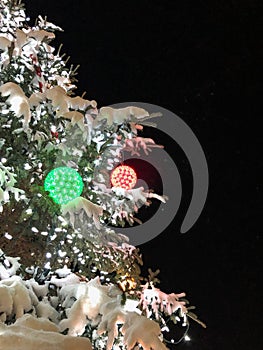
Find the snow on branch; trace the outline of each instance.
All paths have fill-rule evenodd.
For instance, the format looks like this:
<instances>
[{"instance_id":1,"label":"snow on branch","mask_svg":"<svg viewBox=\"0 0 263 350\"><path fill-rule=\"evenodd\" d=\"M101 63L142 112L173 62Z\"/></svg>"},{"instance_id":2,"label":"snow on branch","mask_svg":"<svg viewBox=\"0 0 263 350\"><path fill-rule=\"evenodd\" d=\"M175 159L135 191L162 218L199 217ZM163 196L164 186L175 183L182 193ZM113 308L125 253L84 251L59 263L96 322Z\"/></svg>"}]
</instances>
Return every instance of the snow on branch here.
<instances>
[{"instance_id":1,"label":"snow on branch","mask_svg":"<svg viewBox=\"0 0 263 350\"><path fill-rule=\"evenodd\" d=\"M111 350L117 341L121 340L126 350L132 350L136 345L140 345L144 350L167 350L164 342L160 325L160 314L170 315L180 310L181 316L186 318L187 310L185 306L185 302L180 300L185 294L167 294L154 287L152 283L141 286L135 291L131 292L122 290L113 283L102 285L99 277L89 280L82 280L68 268L59 269L52 273L43 284L39 284L32 278L26 281L15 275L18 267L16 257L12 261L1 252L0 266L7 271L0 282L0 350L2 344L6 344L5 350L11 350L10 343L5 339L7 335L12 336L12 345L14 340L23 344L22 349L33 349L39 343L33 341L29 342L28 337L37 336L41 339L41 344L46 344L51 349L55 341L59 344L56 350L72 349L67 347L66 342L81 350L85 343L86 349L92 349L89 340L79 340L79 336L85 337L86 328L92 326L97 337L102 337L106 350ZM134 248L124 243L122 249L127 250L128 254L134 255ZM8 262L13 262L14 268L9 274L6 266ZM50 286L57 292L54 296L50 295ZM16 330L20 334L17 338L13 336ZM59 334L66 331L67 335ZM4 266L1 261L6 261Z\"/></svg>"},{"instance_id":2,"label":"snow on branch","mask_svg":"<svg viewBox=\"0 0 263 350\"><path fill-rule=\"evenodd\" d=\"M135 345L139 343L143 348L145 350L167 350L167 348L161 340L161 330L159 324L153 320L149 319L145 316L139 315L135 312L127 313L124 324L121 331L124 335L124 342L127 347L127 350L131 350L134 349Z\"/></svg>"},{"instance_id":3,"label":"snow on branch","mask_svg":"<svg viewBox=\"0 0 263 350\"><path fill-rule=\"evenodd\" d=\"M39 28L51 31L59 30L57 31L62 31L64 30L60 27L50 22L48 22L46 16L44 19L40 14L38 17L38 26Z\"/></svg>"},{"instance_id":4,"label":"snow on branch","mask_svg":"<svg viewBox=\"0 0 263 350\"><path fill-rule=\"evenodd\" d=\"M13 324L8 326L1 322L0 323L0 349L7 350L21 349L34 350L41 346L41 349L58 350L70 350L74 349L83 350L93 350L89 339L85 338L78 338L67 335L60 334L58 329L52 322L47 319L41 318L35 318L32 316L27 314L18 320Z\"/></svg>"},{"instance_id":5,"label":"snow on branch","mask_svg":"<svg viewBox=\"0 0 263 350\"><path fill-rule=\"evenodd\" d=\"M134 205L138 205L138 207L140 203L147 205L149 205L148 201L147 203L147 198L155 198L159 200L164 203L166 202L167 197L165 196L160 196L151 192L146 192L143 187L139 187L134 189L128 190L121 188L113 187L112 190L118 196L122 196L128 199L134 203Z\"/></svg>"},{"instance_id":6,"label":"snow on branch","mask_svg":"<svg viewBox=\"0 0 263 350\"><path fill-rule=\"evenodd\" d=\"M155 144L154 140L150 138L137 137L133 137L135 138L125 140L125 145L123 148L123 150L131 153L131 155L135 155L140 156L140 150L142 149L147 156L152 150L152 148L164 148L162 147L164 146Z\"/></svg>"},{"instance_id":7,"label":"snow on branch","mask_svg":"<svg viewBox=\"0 0 263 350\"><path fill-rule=\"evenodd\" d=\"M126 313L123 308L120 304L119 300L114 300L108 302L101 306L100 311L101 315L102 313L102 318L97 331L98 335L100 335L106 332L107 332L107 350L111 350L113 346L113 344L118 335L118 324L122 324L125 322L126 314Z\"/></svg>"},{"instance_id":8,"label":"snow on branch","mask_svg":"<svg viewBox=\"0 0 263 350\"><path fill-rule=\"evenodd\" d=\"M19 262L20 258L18 257L14 258L14 257L5 256L3 251L0 248L0 280L9 278L11 276L16 274L16 273L19 269L21 265Z\"/></svg>"},{"instance_id":9,"label":"snow on branch","mask_svg":"<svg viewBox=\"0 0 263 350\"><path fill-rule=\"evenodd\" d=\"M11 82L8 82L0 86L0 92L3 97L8 97L6 101L10 106L10 110L14 112L15 116L19 118L19 117L23 116L24 117L23 126L24 128L28 127L28 125L31 119L31 114L29 102L28 98L25 96L24 92L20 86L15 83Z\"/></svg>"},{"instance_id":10,"label":"snow on branch","mask_svg":"<svg viewBox=\"0 0 263 350\"><path fill-rule=\"evenodd\" d=\"M186 302L179 299L185 297L185 293L175 294L176 293L167 294L163 292L159 289L154 287L153 283L146 283L142 290L141 297L140 305L141 305L143 312L144 310L149 318L153 314L158 321L159 317L160 312L170 315L180 309L181 317L186 317L187 311L186 305L185 307Z\"/></svg>"},{"instance_id":11,"label":"snow on branch","mask_svg":"<svg viewBox=\"0 0 263 350\"><path fill-rule=\"evenodd\" d=\"M99 113L96 119L99 121L106 120L107 124L110 125L114 124L114 123L119 125L126 121L130 121L139 120L150 116L148 112L142 108L131 106L126 107L117 109L107 106L108 107L101 107L99 111Z\"/></svg>"},{"instance_id":12,"label":"snow on branch","mask_svg":"<svg viewBox=\"0 0 263 350\"><path fill-rule=\"evenodd\" d=\"M84 111L89 107L96 108L96 102L97 101L84 99L78 96L76 97L72 97L68 96L65 89L60 86L54 86L54 87L47 89L45 94L43 94L43 97L45 97L50 100L52 105L56 111L58 116L63 117L65 113L70 112L70 109L78 109Z\"/></svg>"},{"instance_id":13,"label":"snow on branch","mask_svg":"<svg viewBox=\"0 0 263 350\"><path fill-rule=\"evenodd\" d=\"M100 206L82 197L77 197L77 198L71 201L66 204L61 205L62 215L65 216L68 214L70 215L70 222L74 227L75 221L75 214L80 214L82 210L83 210L88 217L93 219L93 221L97 229L100 229L100 222L99 218L102 214L104 209Z\"/></svg>"},{"instance_id":14,"label":"snow on branch","mask_svg":"<svg viewBox=\"0 0 263 350\"><path fill-rule=\"evenodd\" d=\"M124 336L124 343L127 347L127 350L133 349L136 344L140 344L144 350L167 350L167 349L161 340L161 330L158 323L144 316L140 315L139 310L131 312L132 311L126 311L124 307L121 305L120 298L118 298L103 305L102 304L100 311L102 315L101 321L98 327L97 333L100 335L107 332L107 345L106 350L111 350L116 339L117 339L119 330L119 325L122 325L121 332Z\"/></svg>"},{"instance_id":15,"label":"snow on branch","mask_svg":"<svg viewBox=\"0 0 263 350\"><path fill-rule=\"evenodd\" d=\"M13 173L11 168L9 167L5 167L0 161L0 214L3 210L3 204L8 202L10 197L10 193L14 194L16 200L18 201L20 197L20 195L24 194L24 191L14 186L17 181L16 180L16 174Z\"/></svg>"}]
</instances>

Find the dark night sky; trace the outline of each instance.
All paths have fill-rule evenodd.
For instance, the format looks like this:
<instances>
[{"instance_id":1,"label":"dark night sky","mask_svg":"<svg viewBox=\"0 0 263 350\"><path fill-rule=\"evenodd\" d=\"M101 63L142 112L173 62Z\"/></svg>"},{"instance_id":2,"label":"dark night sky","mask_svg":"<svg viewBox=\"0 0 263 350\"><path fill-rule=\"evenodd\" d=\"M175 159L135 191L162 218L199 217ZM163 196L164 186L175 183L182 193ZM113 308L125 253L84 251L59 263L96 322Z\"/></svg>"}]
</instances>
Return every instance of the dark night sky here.
<instances>
[{"instance_id":1,"label":"dark night sky","mask_svg":"<svg viewBox=\"0 0 263 350\"><path fill-rule=\"evenodd\" d=\"M190 127L198 138L205 152L209 168L210 184L206 205L196 224L185 235L179 234L179 227L184 213L182 208L168 228L156 238L140 247L146 267L160 268L161 289L171 292L185 291L191 303L197 307L196 314L208 325L206 330L193 322L190 328L191 343L181 343L176 349L213 350L263 350L262 329L262 301L259 287L262 276L262 230L259 224L260 195L262 190L261 141L259 102L262 98L262 61L263 57L262 40L262 7L259 0L242 0L130 1L116 2L77 0L54 1L26 0L27 13L33 20L38 14L47 15L48 20L62 27L65 32L59 33L53 47L63 43L63 51L71 57L69 63L80 66L78 77L78 94L87 91L87 98L95 99L100 107L119 102L134 101L151 103L169 109L181 117ZM189 169L178 159L186 178ZM179 157L184 156L178 151Z\"/></svg>"}]
</instances>

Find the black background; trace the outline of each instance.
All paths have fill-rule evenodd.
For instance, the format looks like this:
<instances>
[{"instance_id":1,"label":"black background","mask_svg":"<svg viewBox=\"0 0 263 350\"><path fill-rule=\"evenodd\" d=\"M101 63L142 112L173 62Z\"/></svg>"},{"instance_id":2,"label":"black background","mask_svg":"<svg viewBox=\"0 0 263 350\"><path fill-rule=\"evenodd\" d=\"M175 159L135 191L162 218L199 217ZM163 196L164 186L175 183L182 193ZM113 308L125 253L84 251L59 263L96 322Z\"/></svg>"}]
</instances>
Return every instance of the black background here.
<instances>
[{"instance_id":1,"label":"black background","mask_svg":"<svg viewBox=\"0 0 263 350\"><path fill-rule=\"evenodd\" d=\"M262 26L263 14L261 2L252 0L172 1L85 1L26 0L27 15L33 19L40 14L64 29L51 45L57 47L63 42L63 52L70 56L69 64L80 65L78 76L78 95L87 90L86 98L97 100L99 107L126 101L148 102L169 109L178 115L190 126L202 145L208 162L210 181L209 193L205 207L197 222L188 233L180 235L179 228L183 215L182 209L167 229L156 238L140 247L144 259L145 267L160 268L161 289L167 292L186 292L191 303L197 307L196 312L207 325L207 330L192 322L189 334L192 339L189 343L182 342L176 349L215 350L263 349L262 330L262 292L259 288L262 277L262 235L260 212L262 181L261 130L259 123L262 117L259 105L262 98ZM189 170L182 165L182 171L187 179ZM178 163L185 164L180 158L184 156L178 152Z\"/></svg>"}]
</instances>

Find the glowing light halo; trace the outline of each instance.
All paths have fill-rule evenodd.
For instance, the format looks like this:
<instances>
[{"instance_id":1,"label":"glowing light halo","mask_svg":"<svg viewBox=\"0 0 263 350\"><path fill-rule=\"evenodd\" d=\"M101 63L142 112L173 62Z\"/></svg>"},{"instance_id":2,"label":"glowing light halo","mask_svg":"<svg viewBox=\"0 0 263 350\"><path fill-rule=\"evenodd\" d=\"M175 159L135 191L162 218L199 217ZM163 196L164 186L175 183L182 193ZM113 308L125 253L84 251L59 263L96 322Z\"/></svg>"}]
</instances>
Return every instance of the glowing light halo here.
<instances>
[{"instance_id":1,"label":"glowing light halo","mask_svg":"<svg viewBox=\"0 0 263 350\"><path fill-rule=\"evenodd\" d=\"M161 117L155 117L156 125L159 130L174 140L183 151L189 162L191 168L193 179L193 191L190 203L179 232L184 233L191 229L201 214L205 204L208 192L209 182L209 177L208 166L205 154L199 141L194 133L188 125L178 116L173 112L160 106L148 103L129 101L110 105L110 107L117 109L124 108L132 105L148 111L149 115L156 113L161 113ZM138 158L143 159L152 164L159 171L163 184L163 194L169 194L169 199L165 204L161 203L160 207L150 220L140 225L122 228L118 228L118 233L121 233L129 237L129 243L135 246L148 242L164 231L171 223L175 217L180 205L182 194L182 184L180 174L175 161L164 149L157 148L146 156L142 151ZM134 154L131 158L137 158ZM125 157L124 161L130 158Z\"/></svg>"},{"instance_id":2,"label":"glowing light halo","mask_svg":"<svg viewBox=\"0 0 263 350\"><path fill-rule=\"evenodd\" d=\"M127 165L119 165L112 171L111 176L111 182L113 187L119 187L128 190L132 189L135 185L137 181L137 176L135 170L131 167Z\"/></svg>"},{"instance_id":3,"label":"glowing light halo","mask_svg":"<svg viewBox=\"0 0 263 350\"><path fill-rule=\"evenodd\" d=\"M55 203L60 204L65 204L76 198L80 196L83 190L84 184L82 179L79 173L75 169L68 167L59 167L50 171L46 177L44 183L44 189L49 192L49 196L52 198Z\"/></svg>"}]
</instances>

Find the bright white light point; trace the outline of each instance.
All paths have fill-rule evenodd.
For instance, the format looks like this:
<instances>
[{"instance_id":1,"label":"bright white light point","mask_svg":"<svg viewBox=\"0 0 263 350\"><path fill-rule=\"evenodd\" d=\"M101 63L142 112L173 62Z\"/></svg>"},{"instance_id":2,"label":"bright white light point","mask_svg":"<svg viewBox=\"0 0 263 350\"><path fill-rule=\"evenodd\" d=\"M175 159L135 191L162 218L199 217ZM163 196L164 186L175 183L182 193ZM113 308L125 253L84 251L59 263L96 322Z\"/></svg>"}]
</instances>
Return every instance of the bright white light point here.
<instances>
[{"instance_id":1,"label":"bright white light point","mask_svg":"<svg viewBox=\"0 0 263 350\"><path fill-rule=\"evenodd\" d=\"M8 114L9 112L9 110L7 109L2 109L1 112L1 114ZM4 127L10 127L10 125L4 125Z\"/></svg>"},{"instance_id":2,"label":"bright white light point","mask_svg":"<svg viewBox=\"0 0 263 350\"><path fill-rule=\"evenodd\" d=\"M5 158L1 158L2 165L3 163L4 165L7 161L7 159Z\"/></svg>"},{"instance_id":3,"label":"bright white light point","mask_svg":"<svg viewBox=\"0 0 263 350\"><path fill-rule=\"evenodd\" d=\"M50 262L48 262L43 266L47 269L48 269L52 268L50 266Z\"/></svg>"},{"instance_id":4,"label":"bright white light point","mask_svg":"<svg viewBox=\"0 0 263 350\"><path fill-rule=\"evenodd\" d=\"M48 235L48 232L41 232L41 235L46 236Z\"/></svg>"},{"instance_id":5,"label":"bright white light point","mask_svg":"<svg viewBox=\"0 0 263 350\"><path fill-rule=\"evenodd\" d=\"M52 254L50 253L46 253L46 258L49 258L47 259L51 258Z\"/></svg>"},{"instance_id":6,"label":"bright white light point","mask_svg":"<svg viewBox=\"0 0 263 350\"><path fill-rule=\"evenodd\" d=\"M6 238L10 240L12 239L12 236L7 232L5 232L5 236L4 234L5 238Z\"/></svg>"},{"instance_id":7,"label":"bright white light point","mask_svg":"<svg viewBox=\"0 0 263 350\"><path fill-rule=\"evenodd\" d=\"M184 340L186 341L190 341L192 339L187 335L185 335Z\"/></svg>"},{"instance_id":8,"label":"bright white light point","mask_svg":"<svg viewBox=\"0 0 263 350\"><path fill-rule=\"evenodd\" d=\"M66 252L64 252L60 250L59 249L58 253L60 257L64 257L66 254Z\"/></svg>"},{"instance_id":9,"label":"bright white light point","mask_svg":"<svg viewBox=\"0 0 263 350\"><path fill-rule=\"evenodd\" d=\"M26 210L26 214L31 215L32 213L32 209L30 208Z\"/></svg>"},{"instance_id":10,"label":"bright white light point","mask_svg":"<svg viewBox=\"0 0 263 350\"><path fill-rule=\"evenodd\" d=\"M62 216L58 216L59 221L62 223L62 226L66 226L67 224L67 223L63 217Z\"/></svg>"},{"instance_id":11,"label":"bright white light point","mask_svg":"<svg viewBox=\"0 0 263 350\"><path fill-rule=\"evenodd\" d=\"M39 232L37 228L36 227L32 227L31 231L32 229L32 231L37 233L38 232Z\"/></svg>"},{"instance_id":12,"label":"bright white light point","mask_svg":"<svg viewBox=\"0 0 263 350\"><path fill-rule=\"evenodd\" d=\"M30 170L31 168L31 166L27 163L25 164L24 165L24 169L26 170Z\"/></svg>"}]
</instances>

